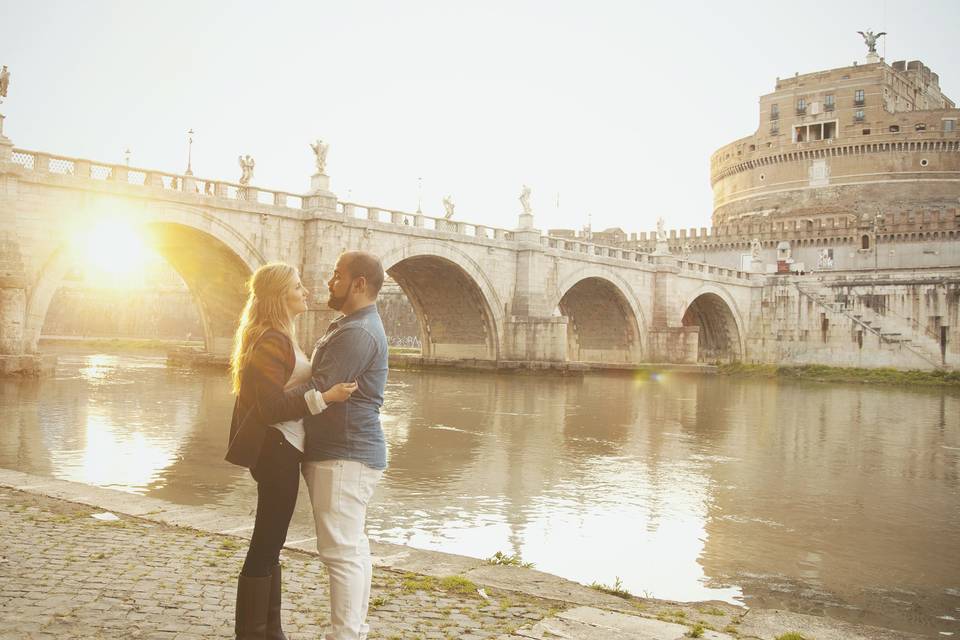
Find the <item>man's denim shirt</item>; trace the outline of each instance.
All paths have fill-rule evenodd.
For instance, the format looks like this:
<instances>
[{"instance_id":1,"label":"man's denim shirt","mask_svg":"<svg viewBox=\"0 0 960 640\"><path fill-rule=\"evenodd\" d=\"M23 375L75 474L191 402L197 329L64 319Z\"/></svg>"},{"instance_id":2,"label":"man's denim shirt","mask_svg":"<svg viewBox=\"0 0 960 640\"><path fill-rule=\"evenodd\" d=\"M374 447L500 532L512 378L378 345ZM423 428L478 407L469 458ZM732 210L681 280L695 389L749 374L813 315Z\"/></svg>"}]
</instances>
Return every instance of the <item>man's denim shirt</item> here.
<instances>
[{"instance_id":1,"label":"man's denim shirt","mask_svg":"<svg viewBox=\"0 0 960 640\"><path fill-rule=\"evenodd\" d=\"M330 403L323 412L303 418L306 434L305 460L312 461L335 459L357 460L375 469L386 469L386 449L379 412L382 405L388 370L388 347L383 325L375 303L335 320L317 344L312 357L312 383L321 393L338 383L356 381L359 387L347 401Z\"/></svg>"}]
</instances>

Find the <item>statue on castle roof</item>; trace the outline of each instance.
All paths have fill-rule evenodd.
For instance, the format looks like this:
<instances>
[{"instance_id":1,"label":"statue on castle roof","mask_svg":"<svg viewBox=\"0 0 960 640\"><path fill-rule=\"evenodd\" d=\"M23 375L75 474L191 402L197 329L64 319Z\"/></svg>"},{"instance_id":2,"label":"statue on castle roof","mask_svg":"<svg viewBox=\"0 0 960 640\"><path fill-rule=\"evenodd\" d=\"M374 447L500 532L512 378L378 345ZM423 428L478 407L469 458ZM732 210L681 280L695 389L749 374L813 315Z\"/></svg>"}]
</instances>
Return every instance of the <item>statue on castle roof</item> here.
<instances>
[{"instance_id":1,"label":"statue on castle roof","mask_svg":"<svg viewBox=\"0 0 960 640\"><path fill-rule=\"evenodd\" d=\"M10 74L8 70L7 65L3 65L0 71L0 97L5 98L7 97L8 88L9 84Z\"/></svg>"},{"instance_id":2,"label":"statue on castle roof","mask_svg":"<svg viewBox=\"0 0 960 640\"><path fill-rule=\"evenodd\" d=\"M882 36L886 35L886 32L875 33L869 30L865 32L859 30L858 33L863 37L864 41L868 48L868 54L877 54L876 49L876 41Z\"/></svg>"},{"instance_id":3,"label":"statue on castle roof","mask_svg":"<svg viewBox=\"0 0 960 640\"><path fill-rule=\"evenodd\" d=\"M444 218L448 220L452 218L454 214L455 204L452 199L452 195L448 195L443 198L443 204L445 212Z\"/></svg>"},{"instance_id":4,"label":"statue on castle roof","mask_svg":"<svg viewBox=\"0 0 960 640\"><path fill-rule=\"evenodd\" d=\"M317 173L325 175L325 169L327 152L329 147L329 143L325 143L319 139L315 143L311 143L310 146L314 153L317 171Z\"/></svg>"}]
</instances>

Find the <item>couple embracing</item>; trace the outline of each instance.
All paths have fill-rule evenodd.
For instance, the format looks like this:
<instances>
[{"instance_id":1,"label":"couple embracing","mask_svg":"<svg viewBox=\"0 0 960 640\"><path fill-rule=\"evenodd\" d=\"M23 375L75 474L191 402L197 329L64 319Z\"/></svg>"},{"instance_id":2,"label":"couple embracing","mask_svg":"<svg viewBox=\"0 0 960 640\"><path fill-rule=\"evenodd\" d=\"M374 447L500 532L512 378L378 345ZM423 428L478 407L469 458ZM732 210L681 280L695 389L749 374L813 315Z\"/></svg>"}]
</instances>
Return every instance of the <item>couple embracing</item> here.
<instances>
[{"instance_id":1,"label":"couple embracing","mask_svg":"<svg viewBox=\"0 0 960 640\"><path fill-rule=\"evenodd\" d=\"M366 617L373 569L365 529L366 507L386 466L386 447L379 417L388 370L388 345L375 302L385 276L380 260L369 253L356 251L341 254L329 282L329 306L342 314L331 324L308 358L295 341L294 318L307 309L307 293L296 269L283 263L266 264L254 273L248 285L248 297L236 334L231 366L235 403L226 460L249 468L258 486L255 524L248 552L238 580L235 631L237 640L286 640L281 624L281 567L278 560L295 506L301 472L307 486L315 520L318 552L329 573L332 629L326 640L363 640L367 635Z\"/></svg>"}]
</instances>

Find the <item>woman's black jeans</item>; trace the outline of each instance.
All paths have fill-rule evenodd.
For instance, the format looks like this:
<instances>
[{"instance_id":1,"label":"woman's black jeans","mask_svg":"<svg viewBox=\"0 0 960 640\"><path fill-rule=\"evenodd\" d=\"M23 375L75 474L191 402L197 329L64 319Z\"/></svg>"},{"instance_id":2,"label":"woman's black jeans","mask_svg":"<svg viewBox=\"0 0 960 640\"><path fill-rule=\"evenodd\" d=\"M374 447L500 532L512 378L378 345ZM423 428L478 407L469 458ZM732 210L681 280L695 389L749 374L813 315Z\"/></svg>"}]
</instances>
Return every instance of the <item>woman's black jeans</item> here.
<instances>
[{"instance_id":1,"label":"woman's black jeans","mask_svg":"<svg viewBox=\"0 0 960 640\"><path fill-rule=\"evenodd\" d=\"M251 472L257 483L258 498L255 525L241 574L247 577L264 577L271 574L284 544L296 502L299 486L301 452L291 445L279 430L268 426L258 461Z\"/></svg>"}]
</instances>

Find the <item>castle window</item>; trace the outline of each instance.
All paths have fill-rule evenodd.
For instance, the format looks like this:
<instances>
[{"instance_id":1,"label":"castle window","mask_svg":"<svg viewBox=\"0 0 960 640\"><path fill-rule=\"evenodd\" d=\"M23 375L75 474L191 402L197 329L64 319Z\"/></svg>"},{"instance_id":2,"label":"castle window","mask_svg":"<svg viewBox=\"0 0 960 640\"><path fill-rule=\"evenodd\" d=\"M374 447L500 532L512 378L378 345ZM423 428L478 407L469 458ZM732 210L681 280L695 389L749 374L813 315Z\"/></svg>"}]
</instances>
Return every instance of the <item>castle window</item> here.
<instances>
[{"instance_id":1,"label":"castle window","mask_svg":"<svg viewBox=\"0 0 960 640\"><path fill-rule=\"evenodd\" d=\"M834 110L835 106L834 96L831 94L825 96L824 103L824 110L829 112Z\"/></svg>"},{"instance_id":2,"label":"castle window","mask_svg":"<svg viewBox=\"0 0 960 640\"><path fill-rule=\"evenodd\" d=\"M943 119L943 132L951 132L956 130L956 126L957 120L955 119Z\"/></svg>"},{"instance_id":3,"label":"castle window","mask_svg":"<svg viewBox=\"0 0 960 640\"><path fill-rule=\"evenodd\" d=\"M926 129L926 124L924 123L917 123L915 126L915 130L918 131L925 131Z\"/></svg>"},{"instance_id":4,"label":"castle window","mask_svg":"<svg viewBox=\"0 0 960 640\"><path fill-rule=\"evenodd\" d=\"M797 115L802 115L806 113L806 102L804 98L798 98L796 105L796 111Z\"/></svg>"},{"instance_id":5,"label":"castle window","mask_svg":"<svg viewBox=\"0 0 960 640\"><path fill-rule=\"evenodd\" d=\"M889 128L889 132L895 133L899 133L900 129L899 125L890 125Z\"/></svg>"},{"instance_id":6,"label":"castle window","mask_svg":"<svg viewBox=\"0 0 960 640\"><path fill-rule=\"evenodd\" d=\"M859 89L855 91L854 100L854 106L864 106L865 102L865 95L863 89Z\"/></svg>"},{"instance_id":7,"label":"castle window","mask_svg":"<svg viewBox=\"0 0 960 640\"><path fill-rule=\"evenodd\" d=\"M870 135L871 133L871 129L867 128L866 128L862 130L862 135Z\"/></svg>"},{"instance_id":8,"label":"castle window","mask_svg":"<svg viewBox=\"0 0 960 640\"><path fill-rule=\"evenodd\" d=\"M772 104L770 112L770 120L777 120L779 117L779 106L776 104Z\"/></svg>"},{"instance_id":9,"label":"castle window","mask_svg":"<svg viewBox=\"0 0 960 640\"><path fill-rule=\"evenodd\" d=\"M868 234L864 234L861 238L861 249L866 250L870 249L870 238Z\"/></svg>"},{"instance_id":10,"label":"castle window","mask_svg":"<svg viewBox=\"0 0 960 640\"><path fill-rule=\"evenodd\" d=\"M862 122L866 119L865 118L864 110L860 109L859 109L855 111L854 116L854 122Z\"/></svg>"}]
</instances>

